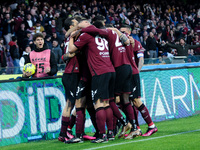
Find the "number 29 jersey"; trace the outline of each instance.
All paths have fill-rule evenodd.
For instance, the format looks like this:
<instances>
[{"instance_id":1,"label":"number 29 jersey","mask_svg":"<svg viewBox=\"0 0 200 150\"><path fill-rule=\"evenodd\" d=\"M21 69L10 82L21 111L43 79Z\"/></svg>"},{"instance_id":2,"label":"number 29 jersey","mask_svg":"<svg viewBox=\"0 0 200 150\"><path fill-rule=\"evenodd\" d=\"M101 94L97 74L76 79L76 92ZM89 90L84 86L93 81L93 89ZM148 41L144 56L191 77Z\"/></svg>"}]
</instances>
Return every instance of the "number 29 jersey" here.
<instances>
[{"instance_id":1,"label":"number 29 jersey","mask_svg":"<svg viewBox=\"0 0 200 150\"><path fill-rule=\"evenodd\" d=\"M90 70L92 76L104 74L110 72L115 72L114 68L110 59L110 56L108 46L108 42L106 39L99 36L92 36L86 33L82 33L74 44L77 48L81 50L85 49L87 51L85 51L86 53L88 66Z\"/></svg>"}]
</instances>

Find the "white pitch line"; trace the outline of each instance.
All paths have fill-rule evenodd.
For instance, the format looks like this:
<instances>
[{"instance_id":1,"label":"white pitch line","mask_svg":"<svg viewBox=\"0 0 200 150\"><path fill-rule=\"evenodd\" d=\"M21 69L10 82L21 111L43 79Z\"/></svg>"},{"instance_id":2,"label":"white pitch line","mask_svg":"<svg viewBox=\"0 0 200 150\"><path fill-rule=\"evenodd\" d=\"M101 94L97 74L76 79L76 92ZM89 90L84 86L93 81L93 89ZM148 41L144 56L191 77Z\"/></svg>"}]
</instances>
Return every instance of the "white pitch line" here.
<instances>
[{"instance_id":1,"label":"white pitch line","mask_svg":"<svg viewBox=\"0 0 200 150\"><path fill-rule=\"evenodd\" d=\"M102 146L101 147L89 148L83 150L93 150L105 148L115 146L126 144L139 142L152 140L157 139L168 137L173 136L184 134L189 133L200 131L200 129L198 129L196 130L188 131L179 133L173 134L162 136L149 138L147 139L143 139L135 141L126 142L114 144Z\"/></svg>"}]
</instances>

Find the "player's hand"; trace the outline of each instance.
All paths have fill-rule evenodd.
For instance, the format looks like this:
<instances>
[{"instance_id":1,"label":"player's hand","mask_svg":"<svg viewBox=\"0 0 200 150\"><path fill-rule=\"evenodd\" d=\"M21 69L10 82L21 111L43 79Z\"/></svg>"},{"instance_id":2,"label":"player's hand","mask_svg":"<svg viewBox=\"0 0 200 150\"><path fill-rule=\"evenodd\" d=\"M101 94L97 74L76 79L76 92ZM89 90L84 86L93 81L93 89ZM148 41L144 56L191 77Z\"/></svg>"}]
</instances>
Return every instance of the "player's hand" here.
<instances>
[{"instance_id":1,"label":"player's hand","mask_svg":"<svg viewBox=\"0 0 200 150\"><path fill-rule=\"evenodd\" d=\"M81 29L80 29L76 31L71 33L71 37L75 39L76 40L79 36L81 33Z\"/></svg>"},{"instance_id":2,"label":"player's hand","mask_svg":"<svg viewBox=\"0 0 200 150\"><path fill-rule=\"evenodd\" d=\"M132 36L128 36L129 39L131 44L134 44L135 42L135 41Z\"/></svg>"},{"instance_id":3,"label":"player's hand","mask_svg":"<svg viewBox=\"0 0 200 150\"><path fill-rule=\"evenodd\" d=\"M50 67L48 67L45 69L45 73L49 73L51 71Z\"/></svg>"},{"instance_id":4,"label":"player's hand","mask_svg":"<svg viewBox=\"0 0 200 150\"><path fill-rule=\"evenodd\" d=\"M72 38L76 38L80 35L81 31L81 29L78 30L73 32L72 31L71 36Z\"/></svg>"},{"instance_id":5,"label":"player's hand","mask_svg":"<svg viewBox=\"0 0 200 150\"><path fill-rule=\"evenodd\" d=\"M23 69L23 73L22 77L30 77L32 74L31 70L30 72L27 71L26 73Z\"/></svg>"}]
</instances>

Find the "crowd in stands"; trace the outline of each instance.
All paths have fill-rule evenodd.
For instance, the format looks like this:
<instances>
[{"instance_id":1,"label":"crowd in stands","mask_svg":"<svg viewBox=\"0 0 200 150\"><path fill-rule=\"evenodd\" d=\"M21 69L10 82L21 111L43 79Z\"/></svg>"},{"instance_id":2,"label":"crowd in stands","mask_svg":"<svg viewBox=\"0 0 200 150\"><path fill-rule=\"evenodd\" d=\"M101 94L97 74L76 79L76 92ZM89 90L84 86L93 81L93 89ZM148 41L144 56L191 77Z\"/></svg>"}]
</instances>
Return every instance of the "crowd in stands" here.
<instances>
[{"instance_id":1,"label":"crowd in stands","mask_svg":"<svg viewBox=\"0 0 200 150\"><path fill-rule=\"evenodd\" d=\"M59 1L55 2L51 1L45 1L47 2L37 0L27 1L20 0L11 3L5 2L0 5L0 53L1 67L18 67L20 58L22 57L23 53L28 46L32 47L33 44L32 37L35 33L41 33L44 35L45 41L56 55L57 63L59 64L64 62L60 59L63 52L64 43L63 45L64 36L66 32L63 27L64 20L69 17L79 15L84 17L91 21L95 16L100 15L105 16L105 24L113 24L117 29L122 24L129 24L132 30L131 36L142 43L142 46L146 49L145 54L145 58L149 58L168 57L177 55L176 49L170 48L166 43L178 44L181 37L188 45L196 45L200 44L200 11L199 3L185 3L181 0L173 0L169 1L165 0L159 1L158 0L145 2L145 0L135 1L103 0L87 0ZM189 49L187 56L191 56L200 55L200 48ZM13 73L17 73L20 71L15 69Z\"/></svg>"}]
</instances>

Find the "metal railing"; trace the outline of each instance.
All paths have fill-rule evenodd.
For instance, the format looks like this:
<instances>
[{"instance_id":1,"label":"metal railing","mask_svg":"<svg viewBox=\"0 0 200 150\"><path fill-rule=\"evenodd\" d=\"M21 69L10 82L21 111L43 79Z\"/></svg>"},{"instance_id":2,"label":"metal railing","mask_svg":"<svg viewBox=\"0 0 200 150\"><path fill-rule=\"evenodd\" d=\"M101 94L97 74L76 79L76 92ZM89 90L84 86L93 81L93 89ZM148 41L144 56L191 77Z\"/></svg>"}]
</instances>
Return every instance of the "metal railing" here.
<instances>
[{"instance_id":1,"label":"metal railing","mask_svg":"<svg viewBox=\"0 0 200 150\"><path fill-rule=\"evenodd\" d=\"M170 64L181 63L200 62L200 55L196 55L194 56L187 56L189 57L183 56L179 56L173 57L167 58L169 57L153 58L145 58L144 61L144 65L157 65ZM22 68L16 67L8 67L2 68L4 67L0 67L0 75L3 74L22 74ZM60 73L64 72L65 68L65 64L58 64L58 72Z\"/></svg>"}]
</instances>

